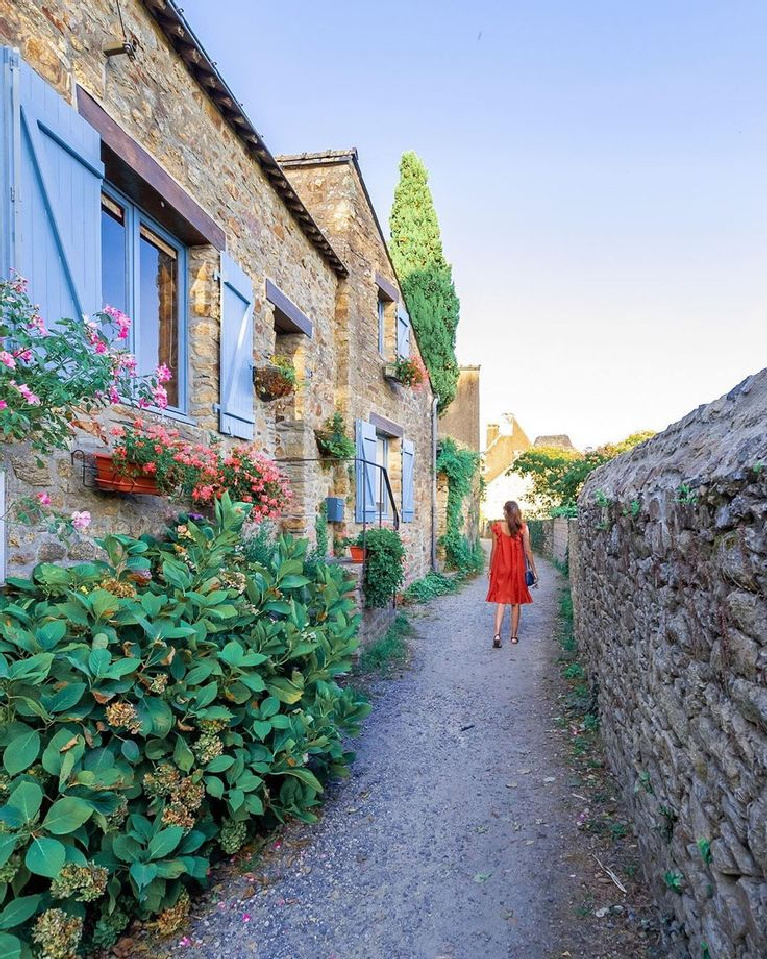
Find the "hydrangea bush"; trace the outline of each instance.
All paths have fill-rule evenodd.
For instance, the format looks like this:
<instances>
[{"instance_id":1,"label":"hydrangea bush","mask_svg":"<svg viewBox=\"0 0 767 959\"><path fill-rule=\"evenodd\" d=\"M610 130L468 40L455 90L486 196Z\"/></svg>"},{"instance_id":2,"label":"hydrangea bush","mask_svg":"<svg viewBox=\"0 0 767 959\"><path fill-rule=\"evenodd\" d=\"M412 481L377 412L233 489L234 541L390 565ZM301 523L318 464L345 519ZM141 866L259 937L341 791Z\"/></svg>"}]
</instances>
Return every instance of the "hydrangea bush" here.
<instances>
[{"instance_id":1,"label":"hydrangea bush","mask_svg":"<svg viewBox=\"0 0 767 959\"><path fill-rule=\"evenodd\" d=\"M305 565L306 541L283 536L262 564L244 549L242 532L250 506L233 504L226 494L215 506L215 521L205 526L185 517L162 539L111 535L99 541L108 559L65 568L40 563L30 579L12 579L0 602L0 746L0 956L28 955L30 944L50 959L69 959L85 948L108 947L135 915L170 933L178 930L189 908L189 891L205 884L212 858L235 852L254 829L293 817L312 822L327 777L345 774L349 757L341 736L355 732L370 707L350 689L338 686L337 677L350 668L357 627L349 581L339 567L319 562Z\"/></svg>"}]
</instances>

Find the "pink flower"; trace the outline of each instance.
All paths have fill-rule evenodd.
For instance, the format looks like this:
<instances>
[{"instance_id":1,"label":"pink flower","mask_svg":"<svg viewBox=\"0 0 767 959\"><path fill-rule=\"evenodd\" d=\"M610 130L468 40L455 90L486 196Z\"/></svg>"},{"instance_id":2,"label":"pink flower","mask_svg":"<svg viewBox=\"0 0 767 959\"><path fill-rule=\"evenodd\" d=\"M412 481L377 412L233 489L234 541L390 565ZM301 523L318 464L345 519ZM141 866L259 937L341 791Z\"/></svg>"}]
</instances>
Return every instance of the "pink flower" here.
<instances>
[{"instance_id":1,"label":"pink flower","mask_svg":"<svg viewBox=\"0 0 767 959\"><path fill-rule=\"evenodd\" d=\"M41 506L50 506L52 502L51 498L49 494L45 492L39 492L36 497Z\"/></svg>"},{"instance_id":2,"label":"pink flower","mask_svg":"<svg viewBox=\"0 0 767 959\"><path fill-rule=\"evenodd\" d=\"M32 351L29 349L28 349L17 352L15 355L16 359L20 360L23 362L29 362L32 358Z\"/></svg>"},{"instance_id":3,"label":"pink flower","mask_svg":"<svg viewBox=\"0 0 767 959\"><path fill-rule=\"evenodd\" d=\"M116 404L120 403L120 395L117 389L114 385L111 385L109 389L109 399L111 403Z\"/></svg>"},{"instance_id":4,"label":"pink flower","mask_svg":"<svg viewBox=\"0 0 767 959\"><path fill-rule=\"evenodd\" d=\"M247 913L244 913L242 917L242 922L245 923L251 921L251 915Z\"/></svg>"},{"instance_id":5,"label":"pink flower","mask_svg":"<svg viewBox=\"0 0 767 959\"><path fill-rule=\"evenodd\" d=\"M15 387L25 400L31 405L40 405L40 400L27 384L16 384L15 381L11 381L11 385Z\"/></svg>"},{"instance_id":6,"label":"pink flower","mask_svg":"<svg viewBox=\"0 0 767 959\"><path fill-rule=\"evenodd\" d=\"M16 368L16 361L13 355L6 351L0 351L0 362L4 364L8 367L12 369Z\"/></svg>"},{"instance_id":7,"label":"pink flower","mask_svg":"<svg viewBox=\"0 0 767 959\"><path fill-rule=\"evenodd\" d=\"M167 392L163 386L159 385L153 387L151 392L157 407L164 410L168 404Z\"/></svg>"},{"instance_id":8,"label":"pink flower","mask_svg":"<svg viewBox=\"0 0 767 959\"><path fill-rule=\"evenodd\" d=\"M91 515L89 511L74 511L71 515L71 520L74 528L81 531L86 529L91 524Z\"/></svg>"},{"instance_id":9,"label":"pink flower","mask_svg":"<svg viewBox=\"0 0 767 959\"><path fill-rule=\"evenodd\" d=\"M0 410L5 410L7 407L7 402L3 400L0 400Z\"/></svg>"},{"instance_id":10,"label":"pink flower","mask_svg":"<svg viewBox=\"0 0 767 959\"><path fill-rule=\"evenodd\" d=\"M168 366L164 363L157 366L156 375L160 384L168 383L172 378L172 373Z\"/></svg>"},{"instance_id":11,"label":"pink flower","mask_svg":"<svg viewBox=\"0 0 767 959\"><path fill-rule=\"evenodd\" d=\"M183 947L187 947L191 945L192 943L191 939L190 938L185 936L179 941L179 945Z\"/></svg>"},{"instance_id":12,"label":"pink flower","mask_svg":"<svg viewBox=\"0 0 767 959\"><path fill-rule=\"evenodd\" d=\"M35 313L32 317L29 324L29 329L36 329L39 334L43 336L47 335L48 332L43 319L39 314Z\"/></svg>"},{"instance_id":13,"label":"pink flower","mask_svg":"<svg viewBox=\"0 0 767 959\"><path fill-rule=\"evenodd\" d=\"M94 350L96 354L101 355L105 354L107 351L107 347L103 340L97 339L94 345Z\"/></svg>"}]
</instances>

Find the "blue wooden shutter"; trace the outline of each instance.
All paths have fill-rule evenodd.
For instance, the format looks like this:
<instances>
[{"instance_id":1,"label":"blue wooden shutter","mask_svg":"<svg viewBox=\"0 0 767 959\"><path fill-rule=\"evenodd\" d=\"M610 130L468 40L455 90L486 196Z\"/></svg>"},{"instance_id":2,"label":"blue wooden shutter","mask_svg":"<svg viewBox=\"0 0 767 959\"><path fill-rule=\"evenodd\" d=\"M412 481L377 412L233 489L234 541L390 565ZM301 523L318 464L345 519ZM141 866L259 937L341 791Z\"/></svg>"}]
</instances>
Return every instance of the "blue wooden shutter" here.
<instances>
[{"instance_id":1,"label":"blue wooden shutter","mask_svg":"<svg viewBox=\"0 0 767 959\"><path fill-rule=\"evenodd\" d=\"M11 267L29 280L30 297L50 326L60 317L77 318L101 309L101 191L104 174L100 136L63 98L22 60L17 51L2 46L1 108L4 151L0 166L3 194L0 204L3 225L0 246L0 270L7 277Z\"/></svg>"},{"instance_id":2,"label":"blue wooden shutter","mask_svg":"<svg viewBox=\"0 0 767 959\"><path fill-rule=\"evenodd\" d=\"M227 253L222 252L221 257L220 381L219 428L221 433L245 439L254 439L253 338L253 282Z\"/></svg>"},{"instance_id":3,"label":"blue wooden shutter","mask_svg":"<svg viewBox=\"0 0 767 959\"><path fill-rule=\"evenodd\" d=\"M402 522L413 522L414 518L414 441L403 438L402 443Z\"/></svg>"},{"instance_id":4,"label":"blue wooden shutter","mask_svg":"<svg viewBox=\"0 0 767 959\"><path fill-rule=\"evenodd\" d=\"M377 436L375 426L362 420L357 420L355 429L357 450L355 519L357 523L375 521L377 517L376 498L376 492L378 488L378 477L379 471L376 466L377 442Z\"/></svg>"},{"instance_id":5,"label":"blue wooden shutter","mask_svg":"<svg viewBox=\"0 0 767 959\"><path fill-rule=\"evenodd\" d=\"M410 358L410 319L406 310L400 306L397 313L397 355L402 358Z\"/></svg>"}]
</instances>

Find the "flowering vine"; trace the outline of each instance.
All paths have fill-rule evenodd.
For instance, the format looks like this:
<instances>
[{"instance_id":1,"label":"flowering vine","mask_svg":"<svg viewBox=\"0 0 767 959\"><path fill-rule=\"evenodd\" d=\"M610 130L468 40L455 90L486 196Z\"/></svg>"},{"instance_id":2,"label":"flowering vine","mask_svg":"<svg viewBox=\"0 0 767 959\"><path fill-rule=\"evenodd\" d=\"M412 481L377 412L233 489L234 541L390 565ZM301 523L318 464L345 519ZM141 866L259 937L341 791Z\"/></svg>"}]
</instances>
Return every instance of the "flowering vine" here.
<instances>
[{"instance_id":1,"label":"flowering vine","mask_svg":"<svg viewBox=\"0 0 767 959\"><path fill-rule=\"evenodd\" d=\"M162 409L167 406L167 393L164 385L170 378L170 371L163 364L152 377L138 377L135 357L121 346L129 336L131 320L124 313L110 306L92 318L61 318L51 330L29 300L26 280L14 274L10 280L0 281L0 442L29 441L40 458L56 449L66 448L74 426L79 418L126 399L145 407L152 405Z\"/></svg>"}]
</instances>

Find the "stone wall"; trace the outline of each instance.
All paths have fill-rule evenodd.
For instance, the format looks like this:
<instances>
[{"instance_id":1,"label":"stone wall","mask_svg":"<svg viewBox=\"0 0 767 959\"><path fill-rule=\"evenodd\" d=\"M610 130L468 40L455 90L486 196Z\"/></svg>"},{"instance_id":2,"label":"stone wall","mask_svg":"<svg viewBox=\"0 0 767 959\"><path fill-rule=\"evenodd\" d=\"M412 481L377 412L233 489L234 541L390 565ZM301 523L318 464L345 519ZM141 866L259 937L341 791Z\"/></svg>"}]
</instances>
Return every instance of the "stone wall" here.
<instances>
[{"instance_id":1,"label":"stone wall","mask_svg":"<svg viewBox=\"0 0 767 959\"><path fill-rule=\"evenodd\" d=\"M552 520L552 557L558 562L563 565L567 564L568 558L569 522L566 518L558 517Z\"/></svg>"},{"instance_id":2,"label":"stone wall","mask_svg":"<svg viewBox=\"0 0 767 959\"><path fill-rule=\"evenodd\" d=\"M439 436L452 438L467 448L479 452L481 447L480 426L480 365L466 365L460 367L455 399L439 418Z\"/></svg>"},{"instance_id":3,"label":"stone wall","mask_svg":"<svg viewBox=\"0 0 767 959\"><path fill-rule=\"evenodd\" d=\"M577 639L596 690L608 756L633 815L644 872L665 913L672 917L667 954L725 959L752 959L767 954L767 499L767 369L743 383L716 402L696 410L658 436L591 474L580 497L576 558L572 565Z\"/></svg>"}]
</instances>

